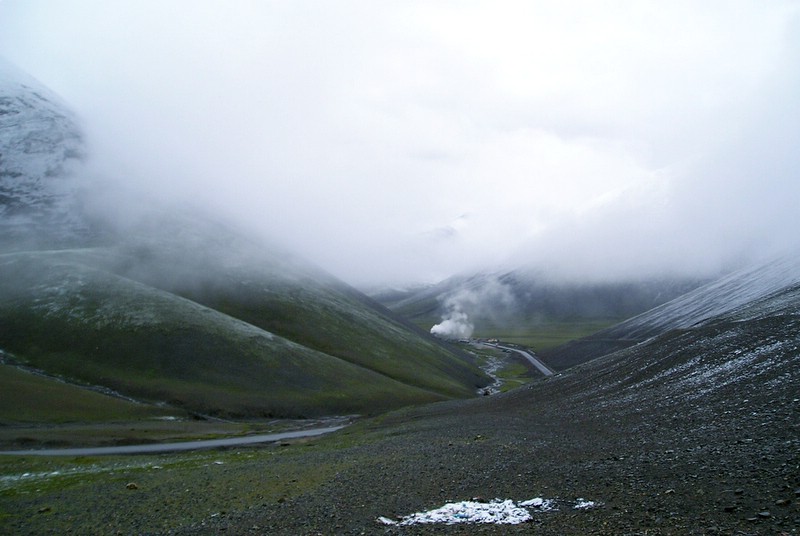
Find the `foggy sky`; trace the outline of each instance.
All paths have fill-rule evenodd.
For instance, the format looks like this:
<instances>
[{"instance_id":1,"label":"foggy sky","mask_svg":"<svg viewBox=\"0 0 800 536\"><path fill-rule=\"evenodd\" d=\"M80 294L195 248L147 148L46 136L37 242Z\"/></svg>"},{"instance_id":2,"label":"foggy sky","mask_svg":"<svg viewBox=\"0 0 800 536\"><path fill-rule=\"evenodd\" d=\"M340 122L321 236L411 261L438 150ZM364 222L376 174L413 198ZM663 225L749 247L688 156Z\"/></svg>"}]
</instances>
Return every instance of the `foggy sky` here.
<instances>
[{"instance_id":1,"label":"foggy sky","mask_svg":"<svg viewBox=\"0 0 800 536\"><path fill-rule=\"evenodd\" d=\"M60 94L82 118L89 143L91 174L131 185L164 199L179 199L213 211L281 241L350 283L430 281L486 265L533 265L567 277L609 277L713 271L734 262L798 247L800 184L800 3L792 1L555 2L301 1L154 1L0 0L0 53Z\"/></svg>"}]
</instances>

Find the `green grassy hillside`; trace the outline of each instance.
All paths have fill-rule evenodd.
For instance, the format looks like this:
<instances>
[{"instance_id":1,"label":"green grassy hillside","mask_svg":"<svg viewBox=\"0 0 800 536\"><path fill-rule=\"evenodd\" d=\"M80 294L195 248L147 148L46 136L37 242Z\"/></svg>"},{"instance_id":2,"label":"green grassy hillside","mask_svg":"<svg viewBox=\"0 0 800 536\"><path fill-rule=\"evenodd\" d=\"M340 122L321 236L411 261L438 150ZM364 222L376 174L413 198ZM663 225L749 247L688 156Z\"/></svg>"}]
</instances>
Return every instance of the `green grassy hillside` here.
<instances>
[{"instance_id":1,"label":"green grassy hillside","mask_svg":"<svg viewBox=\"0 0 800 536\"><path fill-rule=\"evenodd\" d=\"M413 332L401 324L354 300L331 286L323 286L312 279L293 284L265 287L249 281L192 295L194 299L227 314L295 341L302 341L305 346L380 373L405 383L416 385L451 396L469 396L480 382L478 372L464 360L459 360L436 343Z\"/></svg>"},{"instance_id":2,"label":"green grassy hillside","mask_svg":"<svg viewBox=\"0 0 800 536\"><path fill-rule=\"evenodd\" d=\"M0 424L35 423L60 423L76 421L125 421L176 415L176 410L143 404L139 404L45 377L7 365L0 365Z\"/></svg>"},{"instance_id":3,"label":"green grassy hillside","mask_svg":"<svg viewBox=\"0 0 800 536\"><path fill-rule=\"evenodd\" d=\"M443 351L434 345L427 356L417 354L427 343L416 343L407 335L408 377L425 379L416 384L404 382L374 370L402 368L403 333L394 346L383 345L380 337L367 333L376 342L370 358L379 365L367 368L283 337L190 300L96 267L98 258L106 258L104 250L76 250L64 252L15 253L0 256L0 346L36 368L83 381L103 385L135 397L166 402L195 412L241 416L304 416L343 413L375 413L389 408L469 394L472 387L446 376L436 362ZM293 319L331 335L341 329L341 345L357 344L360 311L353 310L342 320L326 309L325 302L309 292L259 310L265 318ZM304 308L320 311L316 316L304 316ZM236 293L232 295L227 308L235 309ZM370 355L359 358L369 366ZM305 308L291 307L301 301ZM423 360L431 362L426 371ZM476 373L470 379L481 381Z\"/></svg>"},{"instance_id":4,"label":"green grassy hillside","mask_svg":"<svg viewBox=\"0 0 800 536\"><path fill-rule=\"evenodd\" d=\"M486 379L465 355L456 355L427 333L407 324L396 315L342 282L277 248L247 241L242 236L204 222L176 220L165 224L156 231L145 229L138 234L140 238L114 250L113 255L97 251L93 253L94 261L113 273L186 298L307 347L376 372L402 382L454 397L472 396L477 385L485 385Z\"/></svg>"}]
</instances>

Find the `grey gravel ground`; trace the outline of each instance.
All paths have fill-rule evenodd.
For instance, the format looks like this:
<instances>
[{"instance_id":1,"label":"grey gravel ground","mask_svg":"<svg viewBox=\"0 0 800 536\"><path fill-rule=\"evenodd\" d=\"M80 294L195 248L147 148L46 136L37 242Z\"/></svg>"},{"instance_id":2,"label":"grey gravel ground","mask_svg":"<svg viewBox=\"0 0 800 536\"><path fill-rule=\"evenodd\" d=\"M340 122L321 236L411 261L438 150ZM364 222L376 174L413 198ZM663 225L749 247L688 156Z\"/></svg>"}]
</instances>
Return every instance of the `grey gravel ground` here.
<instances>
[{"instance_id":1,"label":"grey gravel ground","mask_svg":"<svg viewBox=\"0 0 800 536\"><path fill-rule=\"evenodd\" d=\"M388 417L372 429L369 442L329 454L349 458L353 463L310 493L184 529L182 534L212 534L225 529L234 533L277 534L790 534L800 533L800 366L797 321L789 317L749 323L717 325L690 332L679 332L646 345L591 363L556 378L539 381L524 390L486 400L432 406ZM474 497L522 500L538 497L558 499L564 506L556 512L534 513L534 521L516 526L478 525L383 527L374 521L379 516L395 517ZM578 497L603 503L595 509L578 512L569 506Z\"/></svg>"}]
</instances>

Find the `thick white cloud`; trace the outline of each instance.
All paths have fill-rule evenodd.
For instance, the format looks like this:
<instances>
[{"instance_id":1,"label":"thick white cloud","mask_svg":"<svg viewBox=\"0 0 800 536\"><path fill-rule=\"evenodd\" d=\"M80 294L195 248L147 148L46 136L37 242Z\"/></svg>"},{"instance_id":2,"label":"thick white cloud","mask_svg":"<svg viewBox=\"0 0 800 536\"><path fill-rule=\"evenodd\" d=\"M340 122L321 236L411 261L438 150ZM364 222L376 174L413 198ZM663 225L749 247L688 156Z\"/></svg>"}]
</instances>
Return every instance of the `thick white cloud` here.
<instances>
[{"instance_id":1,"label":"thick white cloud","mask_svg":"<svg viewBox=\"0 0 800 536\"><path fill-rule=\"evenodd\" d=\"M530 262L579 276L712 269L744 252L757 253L793 245L797 219L798 69L798 4L789 1L565 2L326 2L7 0L0 2L0 52L63 95L85 119L98 172L164 196L188 199L287 242L336 274L355 282L435 278L486 262Z\"/></svg>"}]
</instances>

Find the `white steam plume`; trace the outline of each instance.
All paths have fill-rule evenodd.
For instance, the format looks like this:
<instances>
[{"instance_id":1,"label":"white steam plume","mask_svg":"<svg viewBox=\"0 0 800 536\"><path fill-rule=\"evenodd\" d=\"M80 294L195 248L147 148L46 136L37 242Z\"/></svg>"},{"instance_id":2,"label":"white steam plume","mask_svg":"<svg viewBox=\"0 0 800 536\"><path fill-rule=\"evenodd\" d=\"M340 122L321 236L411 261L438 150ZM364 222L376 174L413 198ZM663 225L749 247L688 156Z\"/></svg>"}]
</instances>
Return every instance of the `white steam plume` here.
<instances>
[{"instance_id":1,"label":"white steam plume","mask_svg":"<svg viewBox=\"0 0 800 536\"><path fill-rule=\"evenodd\" d=\"M431 334L442 338L451 339L456 339L469 338L472 334L474 330L474 326L469 320L468 314L457 309L454 309L449 311L441 323L435 325L430 329Z\"/></svg>"},{"instance_id":2,"label":"white steam plume","mask_svg":"<svg viewBox=\"0 0 800 536\"><path fill-rule=\"evenodd\" d=\"M468 288L462 288L447 296L444 302L445 312L442 317L442 322L433 326L430 331L433 335L448 339L469 338L473 333L475 328L474 319L498 319L515 307L516 301L513 290L509 285L501 281L495 276L489 276Z\"/></svg>"}]
</instances>

